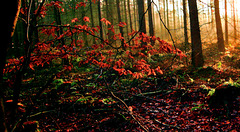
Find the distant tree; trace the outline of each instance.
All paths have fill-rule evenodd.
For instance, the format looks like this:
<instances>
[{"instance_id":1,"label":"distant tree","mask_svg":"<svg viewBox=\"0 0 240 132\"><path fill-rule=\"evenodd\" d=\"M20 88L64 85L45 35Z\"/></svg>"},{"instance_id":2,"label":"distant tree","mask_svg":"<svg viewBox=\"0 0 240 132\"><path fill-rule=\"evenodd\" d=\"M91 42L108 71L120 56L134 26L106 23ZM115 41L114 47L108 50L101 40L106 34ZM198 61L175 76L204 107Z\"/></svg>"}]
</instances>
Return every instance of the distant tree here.
<instances>
[{"instance_id":1,"label":"distant tree","mask_svg":"<svg viewBox=\"0 0 240 132\"><path fill-rule=\"evenodd\" d=\"M202 67L204 63L202 52L202 45L200 32L199 23L198 12L197 8L197 4L196 0L190 0L188 1L189 9L190 19L191 35L192 51L192 65L195 67Z\"/></svg>"},{"instance_id":2,"label":"distant tree","mask_svg":"<svg viewBox=\"0 0 240 132\"><path fill-rule=\"evenodd\" d=\"M225 6L225 44L228 45L228 17L227 4L227 0L224 0Z\"/></svg>"},{"instance_id":3,"label":"distant tree","mask_svg":"<svg viewBox=\"0 0 240 132\"><path fill-rule=\"evenodd\" d=\"M234 34L234 40L238 39L237 38L237 34L236 21L236 17L235 4L235 0L232 0L232 6L233 16L233 20Z\"/></svg>"},{"instance_id":4,"label":"distant tree","mask_svg":"<svg viewBox=\"0 0 240 132\"><path fill-rule=\"evenodd\" d=\"M183 0L183 11L184 25L184 33L185 45L189 44L188 43L188 38L187 25L187 13L186 4L186 0Z\"/></svg>"},{"instance_id":5,"label":"distant tree","mask_svg":"<svg viewBox=\"0 0 240 132\"><path fill-rule=\"evenodd\" d=\"M224 52L225 50L224 41L222 28L220 15L219 10L219 0L214 0L215 12L216 27L217 33L218 45L218 49L220 52Z\"/></svg>"},{"instance_id":6,"label":"distant tree","mask_svg":"<svg viewBox=\"0 0 240 132\"><path fill-rule=\"evenodd\" d=\"M118 0L116 0L117 5L117 9L118 21L119 23L122 22L121 14L120 7L120 1ZM121 26L119 27L121 35L124 36L123 27ZM124 43L125 42L121 40L121 45L124 50L125 50Z\"/></svg>"}]
</instances>

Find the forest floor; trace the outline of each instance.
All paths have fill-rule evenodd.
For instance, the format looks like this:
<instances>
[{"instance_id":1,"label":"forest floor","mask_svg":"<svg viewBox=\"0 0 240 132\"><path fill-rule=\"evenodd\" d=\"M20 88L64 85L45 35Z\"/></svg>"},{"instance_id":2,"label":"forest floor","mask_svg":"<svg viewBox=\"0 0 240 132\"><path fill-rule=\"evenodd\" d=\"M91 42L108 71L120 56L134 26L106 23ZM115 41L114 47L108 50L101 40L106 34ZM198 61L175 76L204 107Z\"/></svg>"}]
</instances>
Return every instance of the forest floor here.
<instances>
[{"instance_id":1,"label":"forest floor","mask_svg":"<svg viewBox=\"0 0 240 132\"><path fill-rule=\"evenodd\" d=\"M217 49L210 47L206 48L204 53L205 57L206 67L197 69L193 69L189 67L183 67L174 71L174 76L166 76L159 78L148 78L139 80L136 84L126 79L117 82L119 87L114 87L106 86L106 80L96 86L91 83L92 79L89 73L76 73L84 79L74 87L67 84L56 92L50 92L45 96L49 101L43 104L39 104L39 107L34 110L45 109L45 111L33 115L31 120L38 120L40 131L160 131L164 130L173 131L240 131L240 100L233 102L233 108L230 112L230 117L226 115L227 111L224 107L216 108L209 108L207 101L209 98L209 93L210 89L215 88L219 85L227 81L232 80L239 83L240 67L240 47L233 46L229 46L225 55L216 55ZM72 76L67 77L72 78ZM131 84L130 86L126 84Z\"/></svg>"}]
</instances>

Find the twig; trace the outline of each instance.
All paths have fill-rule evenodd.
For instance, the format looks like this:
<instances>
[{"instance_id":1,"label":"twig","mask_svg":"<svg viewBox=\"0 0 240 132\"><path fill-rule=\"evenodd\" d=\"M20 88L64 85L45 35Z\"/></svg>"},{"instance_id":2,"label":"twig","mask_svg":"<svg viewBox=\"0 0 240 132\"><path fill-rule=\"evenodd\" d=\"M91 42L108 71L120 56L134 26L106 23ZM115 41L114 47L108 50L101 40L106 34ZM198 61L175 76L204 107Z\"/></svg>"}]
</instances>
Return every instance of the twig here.
<instances>
[{"instance_id":1,"label":"twig","mask_svg":"<svg viewBox=\"0 0 240 132\"><path fill-rule=\"evenodd\" d=\"M123 103L125 107L126 107L128 112L132 117L140 126L144 131L149 132L147 129L147 128L144 127L136 118L132 113L132 111L129 111L128 108L129 108L127 104L121 99L118 97L112 92L111 91L112 96L117 99L122 103Z\"/></svg>"},{"instance_id":2,"label":"twig","mask_svg":"<svg viewBox=\"0 0 240 132\"><path fill-rule=\"evenodd\" d=\"M153 120L160 124L164 126L171 127L169 128L174 128L180 130L181 130L181 128L177 126L166 124L161 122L156 119Z\"/></svg>"}]
</instances>

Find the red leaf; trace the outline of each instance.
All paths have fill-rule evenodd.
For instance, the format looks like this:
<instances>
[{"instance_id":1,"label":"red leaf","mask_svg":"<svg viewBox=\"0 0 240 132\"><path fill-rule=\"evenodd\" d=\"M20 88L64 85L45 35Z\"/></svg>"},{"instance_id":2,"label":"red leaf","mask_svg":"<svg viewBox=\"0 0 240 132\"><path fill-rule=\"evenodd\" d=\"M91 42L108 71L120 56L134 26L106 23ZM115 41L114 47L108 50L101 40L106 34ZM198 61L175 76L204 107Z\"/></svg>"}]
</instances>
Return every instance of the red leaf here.
<instances>
[{"instance_id":1,"label":"red leaf","mask_svg":"<svg viewBox=\"0 0 240 132\"><path fill-rule=\"evenodd\" d=\"M90 21L89 17L86 17L86 16L82 19L86 22L90 22Z\"/></svg>"},{"instance_id":2,"label":"red leaf","mask_svg":"<svg viewBox=\"0 0 240 132\"><path fill-rule=\"evenodd\" d=\"M78 18L74 18L70 21L73 23L77 22L78 20Z\"/></svg>"},{"instance_id":3,"label":"red leaf","mask_svg":"<svg viewBox=\"0 0 240 132\"><path fill-rule=\"evenodd\" d=\"M30 67L33 71L35 69L32 67L34 67L32 63L30 63L29 65L29 69Z\"/></svg>"},{"instance_id":4,"label":"red leaf","mask_svg":"<svg viewBox=\"0 0 240 132\"><path fill-rule=\"evenodd\" d=\"M82 6L86 7L86 3L82 2L78 3L80 4L77 4L75 8L77 9Z\"/></svg>"},{"instance_id":5,"label":"red leaf","mask_svg":"<svg viewBox=\"0 0 240 132\"><path fill-rule=\"evenodd\" d=\"M155 69L155 70L161 74L163 74L163 71L161 70L159 66Z\"/></svg>"},{"instance_id":6,"label":"red leaf","mask_svg":"<svg viewBox=\"0 0 240 132\"><path fill-rule=\"evenodd\" d=\"M123 26L127 25L125 22L121 22L117 25L120 27L125 27Z\"/></svg>"},{"instance_id":7,"label":"red leaf","mask_svg":"<svg viewBox=\"0 0 240 132\"><path fill-rule=\"evenodd\" d=\"M13 102L13 100L7 100L6 103Z\"/></svg>"},{"instance_id":8,"label":"red leaf","mask_svg":"<svg viewBox=\"0 0 240 132\"><path fill-rule=\"evenodd\" d=\"M107 19L103 18L99 21L105 22L104 23L107 25L111 25L111 21L110 23Z\"/></svg>"}]
</instances>

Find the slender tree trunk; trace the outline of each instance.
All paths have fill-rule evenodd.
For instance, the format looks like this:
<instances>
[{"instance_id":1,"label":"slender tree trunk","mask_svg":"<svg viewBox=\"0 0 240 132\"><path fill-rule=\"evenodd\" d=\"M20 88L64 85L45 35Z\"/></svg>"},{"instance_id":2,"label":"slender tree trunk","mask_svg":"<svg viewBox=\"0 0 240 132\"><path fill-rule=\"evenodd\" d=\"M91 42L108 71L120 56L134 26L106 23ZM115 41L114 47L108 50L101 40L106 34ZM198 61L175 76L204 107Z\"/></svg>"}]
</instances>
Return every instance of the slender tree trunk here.
<instances>
[{"instance_id":1,"label":"slender tree trunk","mask_svg":"<svg viewBox=\"0 0 240 132\"><path fill-rule=\"evenodd\" d=\"M118 22L120 22L118 23L122 22L121 14L120 9L120 4L119 0L116 0L117 6ZM121 27L119 27L121 35L124 36L123 27L119 26ZM123 49L124 51L125 49L124 42L125 41L121 40L121 45Z\"/></svg>"},{"instance_id":2,"label":"slender tree trunk","mask_svg":"<svg viewBox=\"0 0 240 132\"><path fill-rule=\"evenodd\" d=\"M122 1L124 2L123 6L124 4L123 8L124 7L125 21L126 25L127 23L126 28L126 37L128 41L129 39L129 35L128 37L129 31L129 27L128 18L127 14L128 15L127 11L127 7L126 0Z\"/></svg>"},{"instance_id":3,"label":"slender tree trunk","mask_svg":"<svg viewBox=\"0 0 240 132\"><path fill-rule=\"evenodd\" d=\"M202 67L204 63L203 59L202 50L202 45L200 32L199 23L198 15L197 4L196 0L190 0L188 1L189 7L190 20L191 34L192 50L192 65L195 67Z\"/></svg>"},{"instance_id":4,"label":"slender tree trunk","mask_svg":"<svg viewBox=\"0 0 240 132\"><path fill-rule=\"evenodd\" d=\"M184 49L186 53L188 46L189 48L189 42L187 41L189 41L188 37L187 24L187 11L186 4L186 0L183 0L183 12L184 26L184 33L185 47ZM188 64L188 59L186 56L186 64Z\"/></svg>"},{"instance_id":5,"label":"slender tree trunk","mask_svg":"<svg viewBox=\"0 0 240 132\"><path fill-rule=\"evenodd\" d=\"M0 131L5 132L7 132L7 126L6 122L4 104L3 104L4 99L5 89L3 85L3 70L5 66L7 54L7 52L11 42L13 34L14 34L16 24L17 24L19 14L21 5L21 0L12 0L10 1L5 1L4 6L6 6L7 7L7 12L5 16L4 17L3 25L5 26L7 26L2 29L4 30L2 35L3 39L2 38L2 43L0 46L0 85L0 91L1 89L0 96ZM6 12L6 9L4 9L5 10Z\"/></svg>"},{"instance_id":6,"label":"slender tree trunk","mask_svg":"<svg viewBox=\"0 0 240 132\"><path fill-rule=\"evenodd\" d=\"M176 1L172 0L173 4L173 19L174 29L173 32L175 36L176 34L176 15L175 2Z\"/></svg>"},{"instance_id":7,"label":"slender tree trunk","mask_svg":"<svg viewBox=\"0 0 240 132\"><path fill-rule=\"evenodd\" d=\"M136 1L134 0L133 1L134 10L133 8L134 12L134 22L135 30L137 30L137 23L138 19L137 21L136 8L136 3L135 5Z\"/></svg>"},{"instance_id":8,"label":"slender tree trunk","mask_svg":"<svg viewBox=\"0 0 240 132\"><path fill-rule=\"evenodd\" d=\"M216 27L217 32L218 46L218 50L221 52L225 52L224 40L223 35L221 20L219 10L219 0L214 0L215 12Z\"/></svg>"},{"instance_id":9,"label":"slender tree trunk","mask_svg":"<svg viewBox=\"0 0 240 132\"><path fill-rule=\"evenodd\" d=\"M130 0L127 0L128 12L130 24L130 34L133 30L132 18L130 5ZM133 45L133 40L132 43Z\"/></svg>"},{"instance_id":10,"label":"slender tree trunk","mask_svg":"<svg viewBox=\"0 0 240 132\"><path fill-rule=\"evenodd\" d=\"M225 0L225 44L228 45L228 18L227 5L227 0Z\"/></svg>"},{"instance_id":11,"label":"slender tree trunk","mask_svg":"<svg viewBox=\"0 0 240 132\"><path fill-rule=\"evenodd\" d=\"M106 8L106 12L107 20L109 20L112 24L113 22L112 14L113 14L112 10L111 5L109 2L113 0L105 0ZM114 34L112 31L108 30L108 39L111 43L113 41L112 38ZM111 28L111 25L108 25L108 28ZM110 4L110 6L108 5Z\"/></svg>"},{"instance_id":12,"label":"slender tree trunk","mask_svg":"<svg viewBox=\"0 0 240 132\"><path fill-rule=\"evenodd\" d=\"M170 1L166 0L166 15L167 19L166 17L167 21L167 25L168 29L170 29L170 25L169 16L169 2Z\"/></svg>"},{"instance_id":13,"label":"slender tree trunk","mask_svg":"<svg viewBox=\"0 0 240 132\"><path fill-rule=\"evenodd\" d=\"M54 7L56 6L52 7L54 8L54 17L57 25L62 25L60 12L58 7ZM58 32L57 30L57 34L59 37L62 33L63 35L63 28L61 27L60 27ZM65 45L65 42L63 37L59 40L62 45ZM55 2L58 0L54 0Z\"/></svg>"},{"instance_id":14,"label":"slender tree trunk","mask_svg":"<svg viewBox=\"0 0 240 132\"><path fill-rule=\"evenodd\" d=\"M213 6L213 2L212 1L214 0L210 0L211 10L211 18L212 24L212 28L214 28L214 13Z\"/></svg>"},{"instance_id":15,"label":"slender tree trunk","mask_svg":"<svg viewBox=\"0 0 240 132\"><path fill-rule=\"evenodd\" d=\"M232 3L233 5L232 6L233 10L232 8L233 12L233 19L234 33L234 38L235 42L237 38L237 34L236 21L236 15L235 4L235 0L233 0Z\"/></svg>"},{"instance_id":16,"label":"slender tree trunk","mask_svg":"<svg viewBox=\"0 0 240 132\"><path fill-rule=\"evenodd\" d=\"M148 13L148 18L149 30L150 36L154 36L154 32L153 21L152 8L151 4L152 6L151 0L147 0L148 8L149 6ZM154 45L154 41L152 39L151 41L151 45Z\"/></svg>"},{"instance_id":17,"label":"slender tree trunk","mask_svg":"<svg viewBox=\"0 0 240 132\"><path fill-rule=\"evenodd\" d=\"M101 10L101 4L100 0L98 2L98 14L99 22L100 32L100 36L103 40L104 39L103 36L103 30L102 27L103 29L101 20L102 19Z\"/></svg>"},{"instance_id":18,"label":"slender tree trunk","mask_svg":"<svg viewBox=\"0 0 240 132\"><path fill-rule=\"evenodd\" d=\"M91 26L94 27L94 23L93 10L92 1L88 1L90 2L90 8L91 22ZM96 43L94 35L92 38L93 40L93 44L95 44Z\"/></svg>"},{"instance_id":19,"label":"slender tree trunk","mask_svg":"<svg viewBox=\"0 0 240 132\"><path fill-rule=\"evenodd\" d=\"M187 11L186 6L186 0L183 0L183 13L184 17L183 15L184 21L184 32L185 44L185 48L188 44L188 38L187 25L187 13L186 9Z\"/></svg>"}]
</instances>

